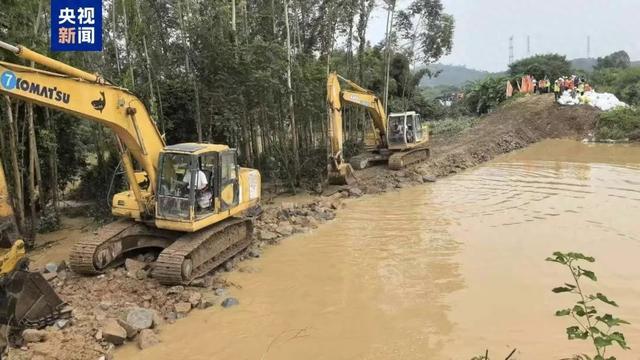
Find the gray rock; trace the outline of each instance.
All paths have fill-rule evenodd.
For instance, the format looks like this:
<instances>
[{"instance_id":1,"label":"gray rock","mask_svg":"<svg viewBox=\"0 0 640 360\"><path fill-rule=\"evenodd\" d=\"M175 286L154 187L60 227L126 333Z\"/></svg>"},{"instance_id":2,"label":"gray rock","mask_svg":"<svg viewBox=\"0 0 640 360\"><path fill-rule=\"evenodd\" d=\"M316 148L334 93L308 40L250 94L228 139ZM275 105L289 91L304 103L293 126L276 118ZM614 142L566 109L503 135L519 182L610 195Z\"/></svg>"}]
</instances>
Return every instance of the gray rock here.
<instances>
[{"instance_id":1,"label":"gray rock","mask_svg":"<svg viewBox=\"0 0 640 360\"><path fill-rule=\"evenodd\" d=\"M206 287L205 280L204 278L199 278L192 280L189 284L190 286L195 287L199 287L203 288Z\"/></svg>"},{"instance_id":2,"label":"gray rock","mask_svg":"<svg viewBox=\"0 0 640 360\"><path fill-rule=\"evenodd\" d=\"M233 270L233 265L234 267L233 261L230 260L230 261L225 262L224 266L224 270L227 272L229 272Z\"/></svg>"},{"instance_id":3,"label":"gray rock","mask_svg":"<svg viewBox=\"0 0 640 360\"><path fill-rule=\"evenodd\" d=\"M68 275L66 270L60 270L57 272L57 276L61 281L65 281Z\"/></svg>"},{"instance_id":4,"label":"gray rock","mask_svg":"<svg viewBox=\"0 0 640 360\"><path fill-rule=\"evenodd\" d=\"M221 305L222 307L227 308L234 306L239 305L239 301L235 298L231 297L227 298L221 303Z\"/></svg>"},{"instance_id":5,"label":"gray rock","mask_svg":"<svg viewBox=\"0 0 640 360\"><path fill-rule=\"evenodd\" d=\"M126 331L126 335L127 339L132 339L137 335L139 331L126 322L126 320L122 319L117 319L118 325L119 325Z\"/></svg>"},{"instance_id":6,"label":"gray rock","mask_svg":"<svg viewBox=\"0 0 640 360\"><path fill-rule=\"evenodd\" d=\"M192 303L186 302L175 303L174 308L175 312L179 315L180 314L186 314L191 311L192 305L190 304Z\"/></svg>"},{"instance_id":7,"label":"gray rock","mask_svg":"<svg viewBox=\"0 0 640 360\"><path fill-rule=\"evenodd\" d=\"M59 265L56 263L52 262L45 264L45 272L50 273L55 273L58 271Z\"/></svg>"},{"instance_id":8,"label":"gray rock","mask_svg":"<svg viewBox=\"0 0 640 360\"><path fill-rule=\"evenodd\" d=\"M178 294L178 295L183 293L185 289L184 288L183 286L177 285L179 286L174 286L167 289L167 295L173 295Z\"/></svg>"},{"instance_id":9,"label":"gray rock","mask_svg":"<svg viewBox=\"0 0 640 360\"><path fill-rule=\"evenodd\" d=\"M278 224L278 227L277 232L282 235L284 236L288 236L294 233L294 229L289 222L282 222Z\"/></svg>"},{"instance_id":10,"label":"gray rock","mask_svg":"<svg viewBox=\"0 0 640 360\"><path fill-rule=\"evenodd\" d=\"M249 256L255 258L259 258L261 255L260 251L257 249L253 249L249 250Z\"/></svg>"},{"instance_id":11,"label":"gray rock","mask_svg":"<svg viewBox=\"0 0 640 360\"><path fill-rule=\"evenodd\" d=\"M99 308L103 310L107 310L110 309L113 305L113 303L109 302L104 302L104 301L99 303Z\"/></svg>"},{"instance_id":12,"label":"gray rock","mask_svg":"<svg viewBox=\"0 0 640 360\"><path fill-rule=\"evenodd\" d=\"M151 328L153 324L153 318L154 314L152 310L148 309L140 308L135 308L130 310L127 314L126 318L126 322L132 327L138 331L145 329Z\"/></svg>"},{"instance_id":13,"label":"gray rock","mask_svg":"<svg viewBox=\"0 0 640 360\"><path fill-rule=\"evenodd\" d=\"M165 324L165 320L164 319L157 311L153 311L153 328L157 328L164 325Z\"/></svg>"},{"instance_id":14,"label":"gray rock","mask_svg":"<svg viewBox=\"0 0 640 360\"><path fill-rule=\"evenodd\" d=\"M225 295L226 291L226 289L224 288L216 288L214 291L215 295L217 296L221 296Z\"/></svg>"},{"instance_id":15,"label":"gray rock","mask_svg":"<svg viewBox=\"0 0 640 360\"><path fill-rule=\"evenodd\" d=\"M143 280L147 278L148 276L148 272L145 270L141 269L135 272L135 278L139 280Z\"/></svg>"},{"instance_id":16,"label":"gray rock","mask_svg":"<svg viewBox=\"0 0 640 360\"><path fill-rule=\"evenodd\" d=\"M261 230L259 233L259 238L262 240L268 241L277 239L279 237L278 234L268 230Z\"/></svg>"},{"instance_id":17,"label":"gray rock","mask_svg":"<svg viewBox=\"0 0 640 360\"><path fill-rule=\"evenodd\" d=\"M189 297L188 301L192 306L193 307L197 307L200 303L202 299L202 294L199 292L193 292Z\"/></svg>"},{"instance_id":18,"label":"gray rock","mask_svg":"<svg viewBox=\"0 0 640 360\"><path fill-rule=\"evenodd\" d=\"M166 321L170 324L176 323L175 322L177 318L177 314L174 312L169 312L166 317Z\"/></svg>"},{"instance_id":19,"label":"gray rock","mask_svg":"<svg viewBox=\"0 0 640 360\"><path fill-rule=\"evenodd\" d=\"M218 297L213 294L204 294L199 306L200 309L206 309L211 307L218 303L219 300Z\"/></svg>"},{"instance_id":20,"label":"gray rock","mask_svg":"<svg viewBox=\"0 0 640 360\"><path fill-rule=\"evenodd\" d=\"M338 209L342 206L342 202L338 200L334 200L336 201L332 201L330 204L331 209L337 210Z\"/></svg>"},{"instance_id":21,"label":"gray rock","mask_svg":"<svg viewBox=\"0 0 640 360\"><path fill-rule=\"evenodd\" d=\"M56 278L58 274L54 272L49 272L42 274L45 280L50 281L51 281Z\"/></svg>"},{"instance_id":22,"label":"gray rock","mask_svg":"<svg viewBox=\"0 0 640 360\"><path fill-rule=\"evenodd\" d=\"M133 259L127 258L125 261L125 267L128 272L132 274L136 274L139 270L144 270L147 266L146 262L138 261Z\"/></svg>"},{"instance_id":23,"label":"gray rock","mask_svg":"<svg viewBox=\"0 0 640 360\"><path fill-rule=\"evenodd\" d=\"M56 322L55 324L58 329L63 329L69 325L70 321L69 319L61 319L57 321Z\"/></svg>"},{"instance_id":24,"label":"gray rock","mask_svg":"<svg viewBox=\"0 0 640 360\"><path fill-rule=\"evenodd\" d=\"M435 176L429 175L423 175L422 178L423 181L426 182L436 182L437 178Z\"/></svg>"},{"instance_id":25,"label":"gray rock","mask_svg":"<svg viewBox=\"0 0 640 360\"><path fill-rule=\"evenodd\" d=\"M127 336L127 333L125 329L121 327L115 319L108 319L103 323L102 330L102 336L104 340L115 345L119 345L123 344Z\"/></svg>"},{"instance_id":26,"label":"gray rock","mask_svg":"<svg viewBox=\"0 0 640 360\"><path fill-rule=\"evenodd\" d=\"M356 187L351 187L353 188L349 188L348 192L350 196L357 197L359 197L363 195L363 191L360 188Z\"/></svg>"},{"instance_id":27,"label":"gray rock","mask_svg":"<svg viewBox=\"0 0 640 360\"><path fill-rule=\"evenodd\" d=\"M22 336L23 340L27 343L36 343L46 341L47 337L47 332L43 330L29 329L27 329L23 331Z\"/></svg>"},{"instance_id":28,"label":"gray rock","mask_svg":"<svg viewBox=\"0 0 640 360\"><path fill-rule=\"evenodd\" d=\"M139 348L139 349L143 350L156 345L160 343L159 339L153 331L154 330L147 329L143 330L142 330L138 336L137 340L137 344Z\"/></svg>"}]
</instances>

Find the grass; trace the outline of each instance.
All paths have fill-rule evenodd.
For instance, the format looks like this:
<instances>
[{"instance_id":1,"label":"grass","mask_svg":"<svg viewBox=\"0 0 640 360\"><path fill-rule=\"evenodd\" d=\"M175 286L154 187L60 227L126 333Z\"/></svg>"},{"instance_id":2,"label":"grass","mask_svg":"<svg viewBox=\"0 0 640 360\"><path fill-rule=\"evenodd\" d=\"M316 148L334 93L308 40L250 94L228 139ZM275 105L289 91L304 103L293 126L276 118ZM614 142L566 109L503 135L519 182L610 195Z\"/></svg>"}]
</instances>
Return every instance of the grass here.
<instances>
[{"instance_id":1,"label":"grass","mask_svg":"<svg viewBox=\"0 0 640 360\"><path fill-rule=\"evenodd\" d=\"M478 123L479 119L480 118L468 116L464 116L456 118L449 118L441 120L435 121L429 121L428 124L430 129L430 133L432 136L447 135L454 135L474 126Z\"/></svg>"}]
</instances>

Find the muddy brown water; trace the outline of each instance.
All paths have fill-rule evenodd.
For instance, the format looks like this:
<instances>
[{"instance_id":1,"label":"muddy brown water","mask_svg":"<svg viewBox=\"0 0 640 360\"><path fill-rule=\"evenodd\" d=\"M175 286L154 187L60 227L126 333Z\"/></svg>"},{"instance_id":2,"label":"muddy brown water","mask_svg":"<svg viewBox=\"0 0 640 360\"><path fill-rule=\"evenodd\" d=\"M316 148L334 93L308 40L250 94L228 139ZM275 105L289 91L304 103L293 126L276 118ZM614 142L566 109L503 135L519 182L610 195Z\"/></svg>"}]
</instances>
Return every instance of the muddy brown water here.
<instances>
[{"instance_id":1,"label":"muddy brown water","mask_svg":"<svg viewBox=\"0 0 640 360\"><path fill-rule=\"evenodd\" d=\"M571 295L555 295L549 290L569 278L559 265L543 261L555 250L580 251L595 256L598 262L590 266L601 280L586 290L603 292L621 304L619 309L601 307L633 323L623 329L633 350L623 353L615 351L619 359L640 359L640 222L640 146L585 144L568 140L546 141L430 185L414 187L350 202L335 220L309 233L291 237L278 246L267 249L261 258L240 264L248 271L229 273L228 279L242 288L229 290L241 303L230 309L215 308L196 312L161 331L162 344L140 352L132 344L118 351L117 359L469 359L488 350L493 359L503 359L516 347L518 359L555 359L591 350L586 342L569 342L563 330L570 324L567 318L554 318L554 310L571 305Z\"/></svg>"}]
</instances>

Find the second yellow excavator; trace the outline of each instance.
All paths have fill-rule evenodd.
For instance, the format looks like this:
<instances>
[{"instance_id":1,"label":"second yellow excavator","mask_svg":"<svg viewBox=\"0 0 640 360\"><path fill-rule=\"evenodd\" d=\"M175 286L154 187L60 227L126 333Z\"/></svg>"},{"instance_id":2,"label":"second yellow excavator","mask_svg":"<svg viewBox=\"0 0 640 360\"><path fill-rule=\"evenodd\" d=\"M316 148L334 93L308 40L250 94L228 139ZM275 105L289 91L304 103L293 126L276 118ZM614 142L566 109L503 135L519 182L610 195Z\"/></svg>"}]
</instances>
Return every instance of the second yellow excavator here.
<instances>
[{"instance_id":1,"label":"second yellow excavator","mask_svg":"<svg viewBox=\"0 0 640 360\"><path fill-rule=\"evenodd\" d=\"M330 183L339 185L348 184L355 181L353 169L362 169L374 163L387 162L390 169L399 170L410 164L428 159L430 155L430 150L428 146L429 136L428 127L417 112L390 113L388 117L381 101L374 93L333 72L329 76L327 80L327 102L329 109L331 152L331 156L328 170ZM343 121L342 117L343 103L354 105L366 109L372 119L373 127L367 132L364 140L366 153L352 157L348 164L345 160L343 152ZM348 85L349 89L341 89L340 79Z\"/></svg>"},{"instance_id":2,"label":"second yellow excavator","mask_svg":"<svg viewBox=\"0 0 640 360\"><path fill-rule=\"evenodd\" d=\"M102 124L113 131L120 145L122 162L130 190L114 195L112 202L112 213L124 219L106 226L95 234L77 242L72 249L69 265L76 272L84 274L96 274L121 261L130 252L152 248L160 250L151 275L166 284L186 283L210 271L248 246L252 239L252 219L244 215L258 205L261 197L261 178L258 170L239 167L236 150L224 145L189 143L167 146L164 140L141 100L128 90L110 83L100 76L83 71L20 46L14 46L0 41L0 47L21 58L49 68L52 72L0 61L0 93L32 103L69 113L82 119Z\"/></svg>"},{"instance_id":3,"label":"second yellow excavator","mask_svg":"<svg viewBox=\"0 0 640 360\"><path fill-rule=\"evenodd\" d=\"M54 324L56 320L71 317L71 308L64 303L45 279L39 272L32 272L28 270L28 260L26 256L26 247L24 241L19 238L18 230L14 219L14 215L2 162L0 160L0 328L7 326L18 330L31 327L40 328ZM5 344L0 339L0 358L2 355Z\"/></svg>"}]
</instances>

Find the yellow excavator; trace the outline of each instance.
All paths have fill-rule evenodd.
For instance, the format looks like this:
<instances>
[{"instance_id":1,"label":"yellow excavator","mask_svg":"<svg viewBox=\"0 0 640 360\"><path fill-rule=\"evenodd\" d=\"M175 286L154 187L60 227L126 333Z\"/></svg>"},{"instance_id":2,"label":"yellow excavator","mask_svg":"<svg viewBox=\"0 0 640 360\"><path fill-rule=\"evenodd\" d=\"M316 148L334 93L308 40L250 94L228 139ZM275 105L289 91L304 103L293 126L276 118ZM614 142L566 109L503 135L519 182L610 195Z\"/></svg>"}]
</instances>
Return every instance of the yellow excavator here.
<instances>
[{"instance_id":1,"label":"yellow excavator","mask_svg":"<svg viewBox=\"0 0 640 360\"><path fill-rule=\"evenodd\" d=\"M19 238L2 163L0 160L0 326L8 326L13 329L34 328L41 328L52 324L58 319L70 316L71 309L60 299L53 289L39 272L29 272L24 241ZM0 340L0 358L5 345Z\"/></svg>"},{"instance_id":2,"label":"yellow excavator","mask_svg":"<svg viewBox=\"0 0 640 360\"><path fill-rule=\"evenodd\" d=\"M236 150L224 145L186 143L167 146L155 123L140 99L127 89L114 85L99 75L88 73L20 46L0 42L0 47L23 59L47 67L48 71L0 61L0 92L24 101L69 113L79 118L101 124L112 130L118 140L129 190L113 195L111 212L122 219L104 227L94 235L78 241L72 249L69 261L70 268L80 274L97 274L121 262L128 253L145 249L160 250L151 275L166 285L186 283L209 272L248 246L252 240L253 224L250 214L258 207L261 196L261 174L256 170L238 166Z\"/></svg>"},{"instance_id":3,"label":"yellow excavator","mask_svg":"<svg viewBox=\"0 0 640 360\"><path fill-rule=\"evenodd\" d=\"M359 170L376 163L387 162L389 167L394 170L399 170L410 164L426 160L430 157L428 126L417 112L390 113L388 117L381 101L374 93L333 72L327 78L327 102L329 110L329 134L331 145L331 154L328 167L329 183L340 185L349 184L355 181L354 169ZM343 121L342 116L343 104L349 104L366 109L371 118L373 127L366 134L364 141L366 153L353 156L347 164L343 152ZM341 79L350 88L342 90Z\"/></svg>"}]
</instances>

